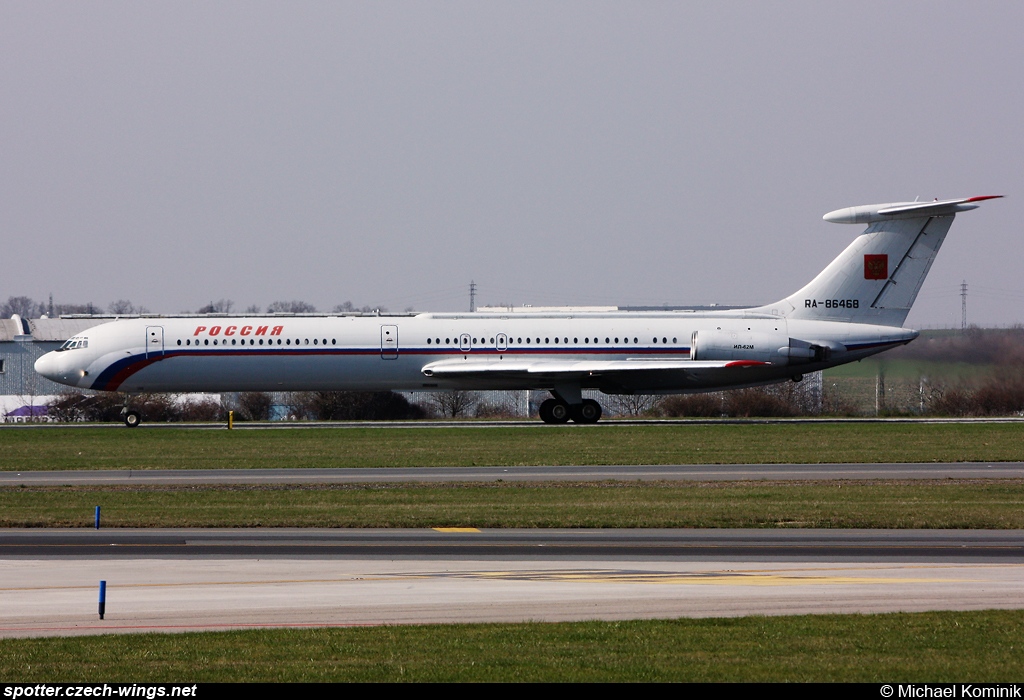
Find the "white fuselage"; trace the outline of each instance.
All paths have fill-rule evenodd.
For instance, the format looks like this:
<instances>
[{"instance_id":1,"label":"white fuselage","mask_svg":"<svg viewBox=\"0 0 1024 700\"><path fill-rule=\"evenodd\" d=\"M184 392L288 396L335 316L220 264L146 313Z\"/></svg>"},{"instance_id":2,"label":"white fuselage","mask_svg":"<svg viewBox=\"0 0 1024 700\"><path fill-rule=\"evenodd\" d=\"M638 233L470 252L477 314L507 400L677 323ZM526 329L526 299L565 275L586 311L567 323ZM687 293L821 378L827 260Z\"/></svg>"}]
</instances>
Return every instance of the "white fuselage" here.
<instances>
[{"instance_id":1,"label":"white fuselage","mask_svg":"<svg viewBox=\"0 0 1024 700\"><path fill-rule=\"evenodd\" d=\"M705 312L530 314L456 314L153 318L120 320L97 326L77 336L78 347L49 353L37 362L37 371L51 379L77 388L130 392L298 391L302 390L423 391L454 389L553 389L561 385L600 389L608 393L677 393L770 383L865 357L913 339L918 333L906 329L844 322L796 320L734 311ZM530 371L511 371L527 364Z\"/></svg>"},{"instance_id":2,"label":"white fuselage","mask_svg":"<svg viewBox=\"0 0 1024 700\"><path fill-rule=\"evenodd\" d=\"M904 202L848 208L825 214L825 221L868 224L867 228L809 283L780 301L758 308L707 312L501 313L374 315L143 318L117 321L92 328L36 361L36 371L52 380L84 389L130 392L300 391L304 390L423 391L463 389L546 389L554 395L538 408L545 422L595 422L602 413L597 401L582 398L582 389L598 389L606 393L669 394L744 387L801 378L803 374L856 360L913 340L918 332L901 328L957 212L970 211L995 195L928 202ZM136 426L139 416L128 412L125 423Z\"/></svg>"}]
</instances>

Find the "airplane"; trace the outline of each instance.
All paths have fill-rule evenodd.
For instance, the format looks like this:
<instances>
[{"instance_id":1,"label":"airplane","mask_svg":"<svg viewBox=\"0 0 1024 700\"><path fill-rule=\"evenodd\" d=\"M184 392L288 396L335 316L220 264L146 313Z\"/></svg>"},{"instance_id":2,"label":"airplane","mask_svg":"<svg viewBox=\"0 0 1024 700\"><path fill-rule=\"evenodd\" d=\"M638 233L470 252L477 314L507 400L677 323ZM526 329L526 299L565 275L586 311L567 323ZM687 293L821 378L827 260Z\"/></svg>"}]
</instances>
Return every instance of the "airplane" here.
<instances>
[{"instance_id":1,"label":"airplane","mask_svg":"<svg viewBox=\"0 0 1024 700\"><path fill-rule=\"evenodd\" d=\"M330 316L275 315L120 319L81 332L36 361L35 370L44 377L76 388L114 392L201 392L339 390L365 391L546 390L552 394L538 409L545 423L596 423L603 413L599 402L581 397L583 389L597 389L606 394L667 394L704 392L801 380L805 374L852 362L912 341L920 333L902 326L956 214L998 195L925 202L915 201L851 207L832 211L822 218L832 223L867 224L867 228L811 282L781 301L759 307L730 310L639 312L337 314ZM143 418L126 405L121 415L127 427L137 426Z\"/></svg>"}]
</instances>

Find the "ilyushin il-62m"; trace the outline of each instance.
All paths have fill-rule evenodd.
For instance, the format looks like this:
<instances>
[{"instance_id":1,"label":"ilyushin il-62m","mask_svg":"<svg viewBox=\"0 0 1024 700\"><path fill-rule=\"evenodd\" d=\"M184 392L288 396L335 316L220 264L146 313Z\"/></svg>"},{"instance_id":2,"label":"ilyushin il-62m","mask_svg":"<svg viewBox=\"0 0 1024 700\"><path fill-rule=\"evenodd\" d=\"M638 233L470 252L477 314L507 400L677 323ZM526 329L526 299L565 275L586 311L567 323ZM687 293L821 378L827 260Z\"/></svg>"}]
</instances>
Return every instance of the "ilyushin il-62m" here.
<instances>
[{"instance_id":1,"label":"ilyushin il-62m","mask_svg":"<svg viewBox=\"0 0 1024 700\"><path fill-rule=\"evenodd\" d=\"M994 197L985 196L941 201L892 203L844 208L824 215L826 221L868 226L829 266L803 288L778 302L754 308L705 311L566 313L429 313L377 315L139 318L116 320L82 332L35 362L38 374L76 388L129 393L338 390L369 391L548 390L552 396L540 405L540 417L547 423L596 423L602 414L600 403L582 396L584 388L611 394L674 394L740 388L801 379L804 374L855 361L914 340L919 332L901 327L956 215ZM125 407L125 424L136 426L142 417Z\"/></svg>"}]
</instances>

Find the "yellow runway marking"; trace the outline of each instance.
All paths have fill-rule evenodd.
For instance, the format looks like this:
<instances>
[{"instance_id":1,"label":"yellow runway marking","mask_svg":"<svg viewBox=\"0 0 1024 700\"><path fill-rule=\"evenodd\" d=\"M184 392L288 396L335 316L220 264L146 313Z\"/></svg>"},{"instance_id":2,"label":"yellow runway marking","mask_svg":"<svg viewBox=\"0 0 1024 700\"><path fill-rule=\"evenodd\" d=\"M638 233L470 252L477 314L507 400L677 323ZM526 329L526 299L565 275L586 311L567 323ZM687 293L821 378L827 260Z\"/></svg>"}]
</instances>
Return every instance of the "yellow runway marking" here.
<instances>
[{"instance_id":1,"label":"yellow runway marking","mask_svg":"<svg viewBox=\"0 0 1024 700\"><path fill-rule=\"evenodd\" d=\"M199 581L168 583L110 583L112 587L126 589L232 586L265 586L316 584L333 584L411 580L456 579L533 582L560 582L615 583L657 585L728 585L777 586L837 584L954 583L971 582L975 579L928 576L915 577L897 576L844 575L841 569L810 568L796 572L782 572L763 569L678 572L625 570L523 570L422 572L352 575L336 578ZM93 590L95 585L0 587L0 593L9 592L75 590ZM830 570L836 573L821 573Z\"/></svg>"},{"instance_id":2,"label":"yellow runway marking","mask_svg":"<svg viewBox=\"0 0 1024 700\"><path fill-rule=\"evenodd\" d=\"M607 583L650 584L731 585L772 586L818 584L861 584L922 583L958 583L970 580L955 578L923 578L785 574L781 573L725 571L684 573L671 572L615 571L580 570L576 571L507 571L451 572L429 575L433 577L464 578L487 580Z\"/></svg>"},{"instance_id":3,"label":"yellow runway marking","mask_svg":"<svg viewBox=\"0 0 1024 700\"><path fill-rule=\"evenodd\" d=\"M431 530L444 533L478 533L482 531L477 528L469 527L436 527Z\"/></svg>"}]
</instances>

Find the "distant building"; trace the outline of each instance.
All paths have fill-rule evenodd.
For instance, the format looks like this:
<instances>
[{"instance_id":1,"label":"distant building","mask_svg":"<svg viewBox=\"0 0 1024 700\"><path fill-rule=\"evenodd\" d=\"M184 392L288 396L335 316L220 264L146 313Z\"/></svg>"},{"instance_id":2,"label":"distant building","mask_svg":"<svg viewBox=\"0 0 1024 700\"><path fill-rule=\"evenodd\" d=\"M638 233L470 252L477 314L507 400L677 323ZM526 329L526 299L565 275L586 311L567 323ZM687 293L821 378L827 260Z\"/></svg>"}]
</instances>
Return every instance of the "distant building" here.
<instances>
[{"instance_id":1,"label":"distant building","mask_svg":"<svg viewBox=\"0 0 1024 700\"><path fill-rule=\"evenodd\" d=\"M0 319L0 421L24 422L45 416L45 405L57 395L67 390L65 386L53 382L37 374L34 370L34 361L45 353L56 349L70 337L89 328L114 319L111 315L81 316L69 318L57 318L23 319L16 315L8 319Z\"/></svg>"}]
</instances>

